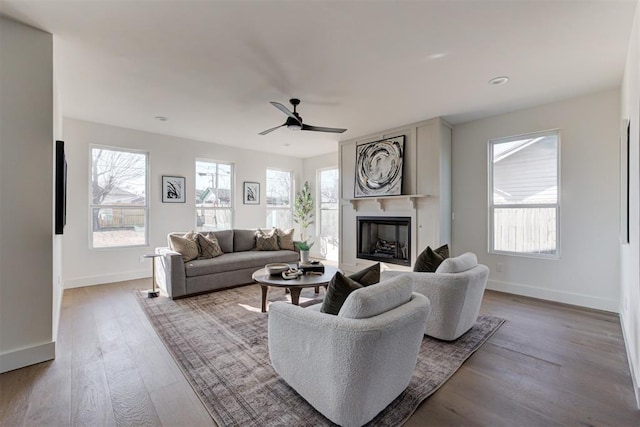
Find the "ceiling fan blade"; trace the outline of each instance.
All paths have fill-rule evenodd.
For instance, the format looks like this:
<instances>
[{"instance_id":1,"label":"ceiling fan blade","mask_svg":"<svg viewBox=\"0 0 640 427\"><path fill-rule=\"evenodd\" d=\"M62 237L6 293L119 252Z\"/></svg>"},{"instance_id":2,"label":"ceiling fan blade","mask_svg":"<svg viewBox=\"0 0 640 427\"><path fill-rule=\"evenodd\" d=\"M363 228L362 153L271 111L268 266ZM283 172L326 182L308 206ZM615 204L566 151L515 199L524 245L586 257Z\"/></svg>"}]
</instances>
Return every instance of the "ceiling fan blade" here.
<instances>
[{"instance_id":1,"label":"ceiling fan blade","mask_svg":"<svg viewBox=\"0 0 640 427\"><path fill-rule=\"evenodd\" d=\"M302 123L300 119L293 114L295 113L292 112L286 107L282 104L277 102L271 101L270 102L272 105L280 110L288 116L295 120L301 125L302 125Z\"/></svg>"},{"instance_id":2,"label":"ceiling fan blade","mask_svg":"<svg viewBox=\"0 0 640 427\"><path fill-rule=\"evenodd\" d=\"M259 135L265 135L281 127L285 126L285 124L283 124L272 128L259 133Z\"/></svg>"},{"instance_id":3,"label":"ceiling fan blade","mask_svg":"<svg viewBox=\"0 0 640 427\"><path fill-rule=\"evenodd\" d=\"M315 131L327 132L334 133L342 133L346 131L348 129L337 128L321 127L309 125L304 124L302 127L302 130Z\"/></svg>"}]
</instances>

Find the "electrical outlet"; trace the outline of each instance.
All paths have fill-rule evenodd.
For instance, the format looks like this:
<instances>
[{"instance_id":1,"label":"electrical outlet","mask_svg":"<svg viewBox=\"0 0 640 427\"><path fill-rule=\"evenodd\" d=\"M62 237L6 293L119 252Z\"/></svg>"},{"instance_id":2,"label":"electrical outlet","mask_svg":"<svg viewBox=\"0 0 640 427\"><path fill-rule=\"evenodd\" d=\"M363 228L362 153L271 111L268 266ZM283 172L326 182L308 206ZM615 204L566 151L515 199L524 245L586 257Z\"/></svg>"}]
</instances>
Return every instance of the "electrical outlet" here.
<instances>
[{"instance_id":1,"label":"electrical outlet","mask_svg":"<svg viewBox=\"0 0 640 427\"><path fill-rule=\"evenodd\" d=\"M496 264L496 271L499 272L503 272L504 264L500 262L499 262L497 263Z\"/></svg>"},{"instance_id":2,"label":"electrical outlet","mask_svg":"<svg viewBox=\"0 0 640 427\"><path fill-rule=\"evenodd\" d=\"M145 257L141 255L139 258L139 262L142 263L146 262L145 261Z\"/></svg>"}]
</instances>

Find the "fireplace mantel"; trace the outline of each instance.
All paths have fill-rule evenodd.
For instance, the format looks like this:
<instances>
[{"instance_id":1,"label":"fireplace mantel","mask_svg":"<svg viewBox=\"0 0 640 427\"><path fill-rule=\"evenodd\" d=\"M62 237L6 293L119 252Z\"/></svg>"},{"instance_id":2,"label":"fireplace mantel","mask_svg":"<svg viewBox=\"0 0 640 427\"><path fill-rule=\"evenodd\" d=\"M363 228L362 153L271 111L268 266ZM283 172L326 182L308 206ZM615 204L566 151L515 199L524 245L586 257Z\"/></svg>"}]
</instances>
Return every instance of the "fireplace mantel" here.
<instances>
[{"instance_id":1,"label":"fireplace mantel","mask_svg":"<svg viewBox=\"0 0 640 427\"><path fill-rule=\"evenodd\" d=\"M413 194L411 195L380 196L370 197L364 197L349 199L347 199L351 204L354 210L357 212L359 207L359 202L364 201L375 201L378 205L379 209L384 212L386 209L385 203L390 201L397 200L406 200L410 202L413 209L416 209L416 203L418 199L429 197L429 195L419 194Z\"/></svg>"}]
</instances>

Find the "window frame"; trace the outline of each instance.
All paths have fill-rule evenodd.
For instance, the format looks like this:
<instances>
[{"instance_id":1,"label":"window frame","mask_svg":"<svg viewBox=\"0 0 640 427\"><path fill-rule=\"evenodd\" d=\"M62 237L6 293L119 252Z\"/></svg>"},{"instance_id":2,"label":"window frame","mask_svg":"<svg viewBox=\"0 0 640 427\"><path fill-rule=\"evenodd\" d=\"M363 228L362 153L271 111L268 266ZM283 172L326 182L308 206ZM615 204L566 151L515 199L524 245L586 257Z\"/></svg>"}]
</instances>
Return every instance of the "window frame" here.
<instances>
[{"instance_id":1,"label":"window frame","mask_svg":"<svg viewBox=\"0 0 640 427\"><path fill-rule=\"evenodd\" d=\"M211 229L204 230L204 224L201 226L198 225L198 209L219 210L228 210L230 213L230 229L233 229L235 221L236 206L235 187L235 164L232 162L219 160L200 158L196 158L194 162L194 184L193 189L194 199L194 225L196 230L201 231L217 231L224 230L227 228L219 229ZM230 167L230 180L229 184L230 188L230 207L206 207L198 206L198 201L196 200L197 188L196 182L198 178L197 162L221 165L225 165Z\"/></svg>"},{"instance_id":2,"label":"window frame","mask_svg":"<svg viewBox=\"0 0 640 427\"><path fill-rule=\"evenodd\" d=\"M340 234L339 230L340 226L340 175L338 166L322 168L316 170L316 213L316 236L322 241L323 236L322 231L322 211L334 211L337 217L338 235L335 236L338 242L338 257L339 259L340 238ZM338 180L337 190L336 209L322 209L322 173L326 171L335 171L337 172Z\"/></svg>"},{"instance_id":3,"label":"window frame","mask_svg":"<svg viewBox=\"0 0 640 427\"><path fill-rule=\"evenodd\" d=\"M89 181L88 195L89 239L89 249L98 251L128 248L145 247L149 246L149 194L150 162L150 151L124 147L120 147L97 144L89 144ZM93 149L100 149L137 154L143 154L145 157L145 201L144 207L140 205L116 206L116 208L133 209L144 209L145 233L145 240L143 244L125 245L98 247L94 246L93 209L107 208L113 205L93 205Z\"/></svg>"},{"instance_id":4,"label":"window frame","mask_svg":"<svg viewBox=\"0 0 640 427\"><path fill-rule=\"evenodd\" d=\"M294 228L293 213L293 208L295 201L295 177L293 171L279 168L267 167L265 170L265 227L277 227L283 229L287 229ZM289 207L276 207L270 206L268 202L269 192L269 182L268 175L269 171L272 171L288 173L290 177L289 194ZM269 210L289 211L290 223L286 226L276 225L276 226L268 224Z\"/></svg>"},{"instance_id":5,"label":"window frame","mask_svg":"<svg viewBox=\"0 0 640 427\"><path fill-rule=\"evenodd\" d=\"M488 254L490 254L552 260L559 260L561 256L561 140L561 136L560 129L552 129L548 130L492 139L488 140L487 158L488 174L488 189L487 193L488 199ZM493 194L494 190L493 149L496 144L548 136L556 136L556 183L557 188L556 199L556 203L524 204L494 204ZM495 232L494 228L495 224L495 213L496 207L499 209L508 209L555 208L556 246L555 253L551 254L497 250L495 248Z\"/></svg>"}]
</instances>

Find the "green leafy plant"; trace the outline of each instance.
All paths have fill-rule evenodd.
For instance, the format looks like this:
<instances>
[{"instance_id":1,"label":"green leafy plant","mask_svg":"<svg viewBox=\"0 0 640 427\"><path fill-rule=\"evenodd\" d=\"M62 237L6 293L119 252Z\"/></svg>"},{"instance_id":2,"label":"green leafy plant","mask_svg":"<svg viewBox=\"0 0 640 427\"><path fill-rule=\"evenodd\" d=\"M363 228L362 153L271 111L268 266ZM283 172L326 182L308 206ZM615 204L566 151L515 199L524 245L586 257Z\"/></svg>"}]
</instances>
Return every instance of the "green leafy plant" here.
<instances>
[{"instance_id":1,"label":"green leafy plant","mask_svg":"<svg viewBox=\"0 0 640 427\"><path fill-rule=\"evenodd\" d=\"M294 203L294 222L300 225L300 234L302 242L298 242L307 244L305 236L306 230L308 227L314 223L314 203L311 192L309 182L305 181L301 190L296 195ZM312 242L309 248L314 244ZM304 251L309 249L300 249Z\"/></svg>"},{"instance_id":2,"label":"green leafy plant","mask_svg":"<svg viewBox=\"0 0 640 427\"><path fill-rule=\"evenodd\" d=\"M308 251L312 247L314 243L312 241L310 244L306 241L295 242L296 247L301 251Z\"/></svg>"}]
</instances>

